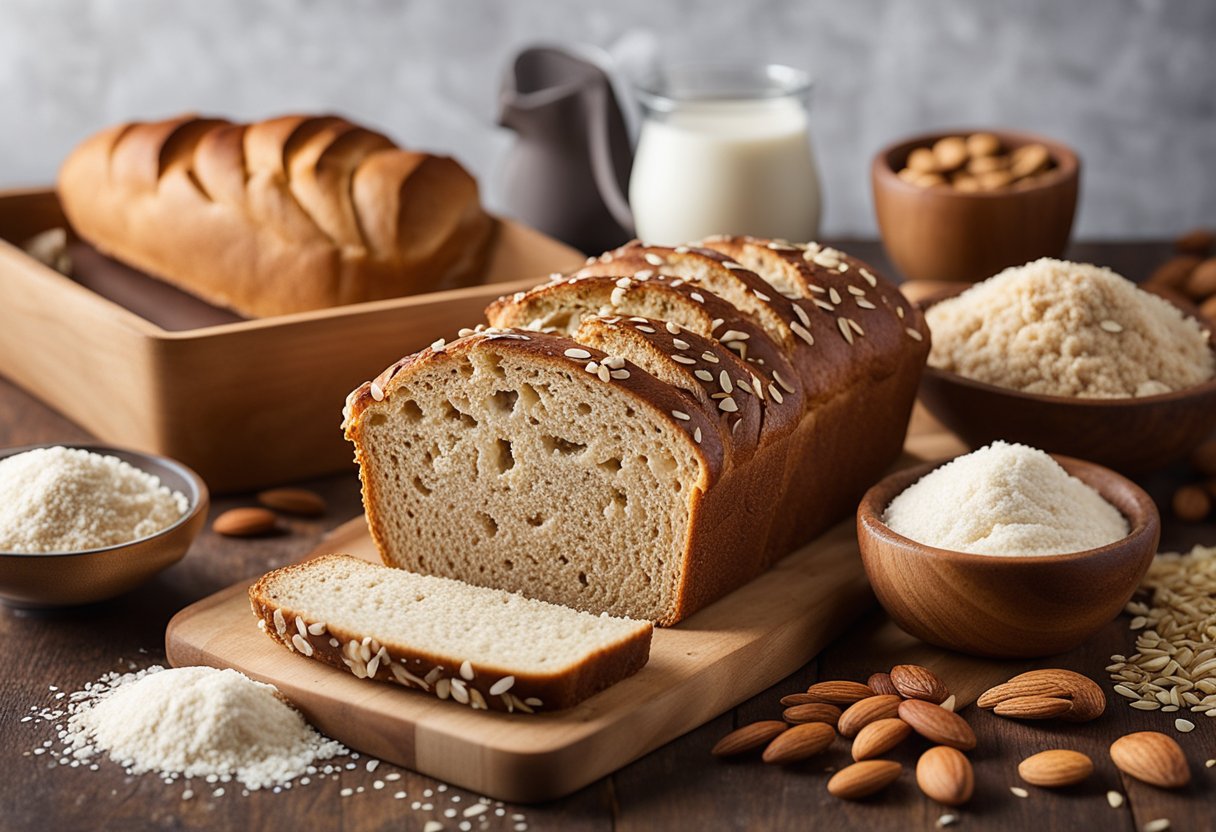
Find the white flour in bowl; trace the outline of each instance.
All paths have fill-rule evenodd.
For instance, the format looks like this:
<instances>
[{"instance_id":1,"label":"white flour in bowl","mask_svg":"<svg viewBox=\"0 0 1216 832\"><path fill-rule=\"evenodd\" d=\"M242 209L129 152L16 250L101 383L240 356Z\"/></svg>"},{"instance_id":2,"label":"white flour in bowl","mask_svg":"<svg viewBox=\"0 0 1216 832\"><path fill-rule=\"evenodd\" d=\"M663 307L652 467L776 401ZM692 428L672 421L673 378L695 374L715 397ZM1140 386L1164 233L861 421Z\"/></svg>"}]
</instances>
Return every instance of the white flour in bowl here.
<instances>
[{"instance_id":1,"label":"white flour in bowl","mask_svg":"<svg viewBox=\"0 0 1216 832\"><path fill-rule=\"evenodd\" d=\"M991 555L1046 555L1083 551L1112 543L1130 534L1128 521L1091 486L1070 475L1045 452L1022 445L996 442L939 467L903 491L887 506L882 519L892 530L912 540L944 550Z\"/></svg>"},{"instance_id":2,"label":"white flour in bowl","mask_svg":"<svg viewBox=\"0 0 1216 832\"><path fill-rule=\"evenodd\" d=\"M74 448L52 447L31 450L0 460L0 551L20 553L77 552L121 544L147 537L177 522L188 509L187 497L164 486L156 477L116 457Z\"/></svg>"}]
</instances>

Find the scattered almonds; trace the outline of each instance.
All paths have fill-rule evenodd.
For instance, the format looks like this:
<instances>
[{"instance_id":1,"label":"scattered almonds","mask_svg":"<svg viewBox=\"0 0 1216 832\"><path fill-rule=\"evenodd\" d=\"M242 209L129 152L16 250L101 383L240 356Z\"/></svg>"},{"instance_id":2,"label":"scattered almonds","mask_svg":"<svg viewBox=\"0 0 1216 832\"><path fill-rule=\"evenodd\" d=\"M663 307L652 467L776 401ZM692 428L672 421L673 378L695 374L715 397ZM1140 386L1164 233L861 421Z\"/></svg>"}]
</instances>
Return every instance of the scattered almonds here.
<instances>
[{"instance_id":1,"label":"scattered almonds","mask_svg":"<svg viewBox=\"0 0 1216 832\"><path fill-rule=\"evenodd\" d=\"M260 492L257 496L258 502L263 506L283 513L307 517L319 516L325 513L327 507L324 498L314 492L300 488L278 488Z\"/></svg>"},{"instance_id":2,"label":"scattered almonds","mask_svg":"<svg viewBox=\"0 0 1216 832\"><path fill-rule=\"evenodd\" d=\"M861 799L877 792L894 782L902 772L902 767L898 762L883 760L867 760L854 763L834 774L827 784L827 791L837 798L849 800Z\"/></svg>"},{"instance_id":3,"label":"scattered almonds","mask_svg":"<svg viewBox=\"0 0 1216 832\"><path fill-rule=\"evenodd\" d=\"M773 720L754 722L737 729L720 740L711 750L712 755L721 757L732 756L749 752L765 746L790 727L785 723Z\"/></svg>"},{"instance_id":4,"label":"scattered almonds","mask_svg":"<svg viewBox=\"0 0 1216 832\"><path fill-rule=\"evenodd\" d=\"M876 720L862 728L853 741L851 752L853 759L857 761L878 757L895 747L912 734L911 726L897 718Z\"/></svg>"},{"instance_id":5,"label":"scattered almonds","mask_svg":"<svg viewBox=\"0 0 1216 832\"><path fill-rule=\"evenodd\" d=\"M976 745L976 737L968 723L959 715L924 700L909 699L902 702L898 710L900 719L907 723L919 734L932 742L964 750L973 749Z\"/></svg>"},{"instance_id":6,"label":"scattered almonds","mask_svg":"<svg viewBox=\"0 0 1216 832\"><path fill-rule=\"evenodd\" d=\"M212 528L216 533L227 536L244 537L263 535L276 530L278 522L277 516L267 508L253 507L241 507L228 510L218 515L212 523Z\"/></svg>"},{"instance_id":7,"label":"scattered almonds","mask_svg":"<svg viewBox=\"0 0 1216 832\"><path fill-rule=\"evenodd\" d=\"M930 669L917 665L896 665L890 672L890 680L900 695L906 698L923 700L938 704L944 701L950 693L944 684Z\"/></svg>"},{"instance_id":8,"label":"scattered almonds","mask_svg":"<svg viewBox=\"0 0 1216 832\"><path fill-rule=\"evenodd\" d=\"M796 725L777 735L769 744L763 753L762 758L766 763L783 765L804 760L825 751L832 743L836 736L836 732L830 725L820 722Z\"/></svg>"},{"instance_id":9,"label":"scattered almonds","mask_svg":"<svg viewBox=\"0 0 1216 832\"><path fill-rule=\"evenodd\" d=\"M837 725L838 732L845 737L854 737L863 728L867 725L878 720L893 718L898 715L899 704L903 700L897 695L888 695L874 696L857 702L852 705L840 715Z\"/></svg>"},{"instance_id":10,"label":"scattered almonds","mask_svg":"<svg viewBox=\"0 0 1216 832\"><path fill-rule=\"evenodd\" d=\"M1118 769L1128 775L1149 784L1163 788L1180 788L1190 783L1190 771L1184 754L1177 742L1167 735L1157 732L1145 731L1129 734L1116 740L1110 747L1110 756Z\"/></svg>"},{"instance_id":11,"label":"scattered almonds","mask_svg":"<svg viewBox=\"0 0 1216 832\"><path fill-rule=\"evenodd\" d=\"M1054 749L1037 753L1023 760L1018 767L1018 772L1022 779L1033 785L1048 788L1056 788L1074 785L1087 779L1093 772L1093 761L1086 755L1076 751L1064 749Z\"/></svg>"},{"instance_id":12,"label":"scattered almonds","mask_svg":"<svg viewBox=\"0 0 1216 832\"><path fill-rule=\"evenodd\" d=\"M928 797L940 803L950 806L963 805L971 799L974 789L974 774L970 762L962 752L954 748L939 745L931 748L922 754L917 763L916 772L917 783L923 793Z\"/></svg>"}]
</instances>

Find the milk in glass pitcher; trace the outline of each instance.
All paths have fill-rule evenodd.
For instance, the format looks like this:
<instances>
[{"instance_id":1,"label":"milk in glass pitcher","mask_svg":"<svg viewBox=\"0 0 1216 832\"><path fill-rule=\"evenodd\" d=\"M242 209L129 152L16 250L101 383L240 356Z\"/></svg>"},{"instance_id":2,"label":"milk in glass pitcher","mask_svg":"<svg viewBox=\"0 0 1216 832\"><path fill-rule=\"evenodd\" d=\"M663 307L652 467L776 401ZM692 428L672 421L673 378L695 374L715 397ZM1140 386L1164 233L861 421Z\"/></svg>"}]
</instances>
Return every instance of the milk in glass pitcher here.
<instances>
[{"instance_id":1,"label":"milk in glass pitcher","mask_svg":"<svg viewBox=\"0 0 1216 832\"><path fill-rule=\"evenodd\" d=\"M692 64L667 67L639 86L637 94L645 113L629 185L629 198L638 237L650 244L673 245L717 234L746 234L797 241L814 240L818 234L821 209L820 188L809 133L809 76L804 71L777 65Z\"/></svg>"}]
</instances>

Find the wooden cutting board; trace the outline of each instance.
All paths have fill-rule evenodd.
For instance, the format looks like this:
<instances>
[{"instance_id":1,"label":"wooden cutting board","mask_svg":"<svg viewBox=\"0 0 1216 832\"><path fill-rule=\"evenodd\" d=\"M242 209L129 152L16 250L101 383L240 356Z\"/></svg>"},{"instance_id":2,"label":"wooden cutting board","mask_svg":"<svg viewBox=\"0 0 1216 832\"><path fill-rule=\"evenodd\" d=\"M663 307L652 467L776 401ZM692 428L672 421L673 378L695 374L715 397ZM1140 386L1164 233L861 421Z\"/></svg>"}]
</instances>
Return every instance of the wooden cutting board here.
<instances>
[{"instance_id":1,"label":"wooden cutting board","mask_svg":"<svg viewBox=\"0 0 1216 832\"><path fill-rule=\"evenodd\" d=\"M791 555L754 581L676 626L655 631L650 661L640 672L570 710L530 715L477 711L388 684L375 684L287 651L257 630L243 582L185 608L172 619L166 631L166 655L173 666L200 665L237 669L253 678L276 685L321 731L362 752L493 797L514 802L535 802L564 796L612 772L773 685L802 666L874 604L860 561L851 518ZM901 657L949 670L952 680L966 675L973 682L958 692L968 701L987 685L1003 678L995 663L976 662L925 646L891 626L874 635L875 654L892 663ZM379 561L362 516L338 528L311 556L340 551ZM961 451L956 440L938 432L920 432L908 445L916 458L940 458ZM959 673L974 665L980 672Z\"/></svg>"}]
</instances>

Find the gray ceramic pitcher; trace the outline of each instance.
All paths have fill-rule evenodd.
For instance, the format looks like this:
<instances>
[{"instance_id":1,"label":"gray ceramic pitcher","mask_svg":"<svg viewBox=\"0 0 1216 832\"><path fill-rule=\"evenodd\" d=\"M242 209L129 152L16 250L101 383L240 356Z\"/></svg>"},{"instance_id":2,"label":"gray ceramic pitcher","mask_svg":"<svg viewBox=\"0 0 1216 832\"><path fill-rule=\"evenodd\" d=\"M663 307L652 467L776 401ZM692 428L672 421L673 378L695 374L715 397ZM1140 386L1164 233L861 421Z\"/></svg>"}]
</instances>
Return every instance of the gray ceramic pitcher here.
<instances>
[{"instance_id":1,"label":"gray ceramic pitcher","mask_svg":"<svg viewBox=\"0 0 1216 832\"><path fill-rule=\"evenodd\" d=\"M536 46L522 51L516 58L500 93L499 123L517 133L515 145L507 157L501 176L505 205L514 217L585 252L596 252L615 247L632 237L633 223L626 196L633 155L625 122L609 76L593 63L564 50Z\"/></svg>"}]
</instances>

